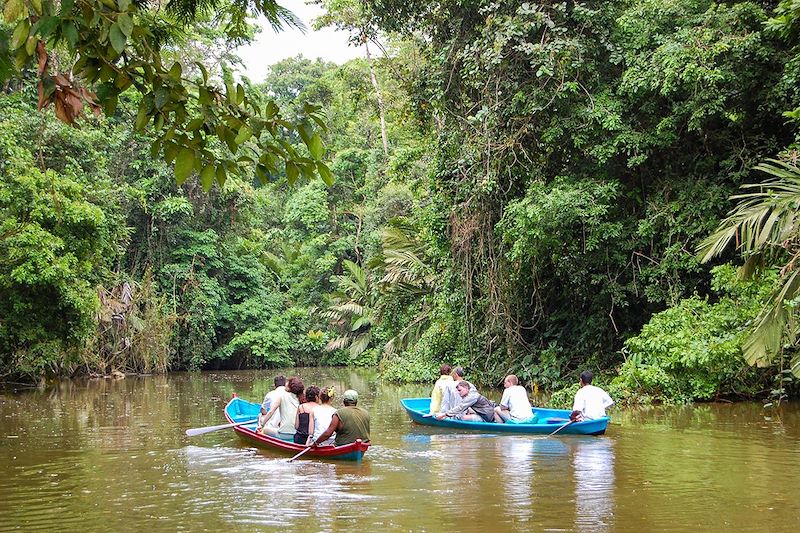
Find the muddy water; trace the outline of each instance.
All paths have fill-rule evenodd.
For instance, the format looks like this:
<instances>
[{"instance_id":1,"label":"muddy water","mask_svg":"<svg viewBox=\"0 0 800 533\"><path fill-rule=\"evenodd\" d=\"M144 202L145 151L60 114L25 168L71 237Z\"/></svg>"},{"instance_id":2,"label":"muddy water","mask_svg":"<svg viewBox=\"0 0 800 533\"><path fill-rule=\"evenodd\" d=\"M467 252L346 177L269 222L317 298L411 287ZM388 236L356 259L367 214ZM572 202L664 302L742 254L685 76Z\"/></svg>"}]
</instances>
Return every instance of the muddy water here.
<instances>
[{"instance_id":1,"label":"muddy water","mask_svg":"<svg viewBox=\"0 0 800 533\"><path fill-rule=\"evenodd\" d=\"M346 369L300 369L306 383L357 389L372 418L373 445L362 463L309 460L286 463L286 456L245 446L228 430L188 439L185 428L225 423L221 410L233 391L245 398L261 400L274 374L261 371L185 374L109 381L63 382L41 391L0 391L0 530L135 531L270 531L288 528L294 531L449 531L796 531L800 507L800 486L795 475L800 457L800 406L792 404L767 412L758 403L718 404L612 412L613 420L605 437L545 437L458 433L413 425L399 406L399 398L427 395L429 387L380 384L373 373ZM483 391L493 398L499 391Z\"/></svg>"}]
</instances>

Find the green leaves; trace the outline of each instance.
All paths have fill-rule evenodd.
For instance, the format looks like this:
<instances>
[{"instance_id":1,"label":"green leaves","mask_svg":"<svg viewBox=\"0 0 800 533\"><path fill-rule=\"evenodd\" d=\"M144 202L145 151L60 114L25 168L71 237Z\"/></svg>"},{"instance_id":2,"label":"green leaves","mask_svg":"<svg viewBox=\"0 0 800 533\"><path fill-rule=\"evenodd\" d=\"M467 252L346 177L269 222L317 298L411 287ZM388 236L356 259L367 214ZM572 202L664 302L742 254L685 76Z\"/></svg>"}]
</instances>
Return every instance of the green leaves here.
<instances>
[{"instance_id":1,"label":"green leaves","mask_svg":"<svg viewBox=\"0 0 800 533\"><path fill-rule=\"evenodd\" d=\"M115 23L111 25L109 32L109 39L111 44L113 48L117 53L117 54L121 54L125 49L127 39L126 35L120 27L119 23Z\"/></svg>"},{"instance_id":2,"label":"green leaves","mask_svg":"<svg viewBox=\"0 0 800 533\"><path fill-rule=\"evenodd\" d=\"M116 24L124 36L128 38L131 37L134 28L134 24L132 19L127 13L123 13L118 16Z\"/></svg>"},{"instance_id":3,"label":"green leaves","mask_svg":"<svg viewBox=\"0 0 800 533\"><path fill-rule=\"evenodd\" d=\"M144 132L150 124L156 137L153 147L164 149L165 158L176 161L175 180L187 180L192 165L195 170L224 168L200 172L204 188L215 182L224 182L229 172L247 176L278 176L278 161L284 161L292 183L301 175L311 178L317 173L324 153L322 139L309 124L325 127L317 115L318 108L308 107L311 116L300 116L297 124L283 118L274 102L268 102L262 112L249 100L245 86L228 81L224 98L205 67L200 65L201 80L185 80L180 61L167 62L162 55L163 36L155 32L150 14L140 12L144 7L129 0L85 0L76 11L74 0L63 0L57 14L40 0L7 0L3 5L4 16L14 29L10 41L16 52L14 56L15 65L21 69L36 61L42 70L59 63L48 61L50 47L62 42L77 60L70 76L57 77L59 90L48 98L40 98L40 106L45 107L54 102L58 117L73 124L86 104L99 113L91 87L95 87L101 95L99 99L107 114L113 114L121 94L133 87L144 95L133 124L136 131ZM250 167L239 158L241 145L247 145L258 153L270 155L270 163L259 168ZM288 140L301 125L313 162L295 149ZM214 137L228 148L229 152L217 150ZM270 0L258 8L266 11L275 6ZM193 152L193 161L188 158L187 149ZM330 183L331 177L327 171L324 180Z\"/></svg>"}]
</instances>

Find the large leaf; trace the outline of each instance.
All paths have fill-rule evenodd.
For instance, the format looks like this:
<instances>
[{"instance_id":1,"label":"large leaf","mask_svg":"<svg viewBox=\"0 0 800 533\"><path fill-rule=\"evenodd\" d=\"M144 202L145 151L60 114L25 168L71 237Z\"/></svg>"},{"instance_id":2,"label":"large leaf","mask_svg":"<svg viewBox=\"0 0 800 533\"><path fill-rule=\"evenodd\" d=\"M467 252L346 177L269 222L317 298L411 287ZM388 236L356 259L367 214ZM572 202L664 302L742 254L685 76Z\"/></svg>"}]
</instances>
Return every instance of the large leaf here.
<instances>
[{"instance_id":1,"label":"large leaf","mask_svg":"<svg viewBox=\"0 0 800 533\"><path fill-rule=\"evenodd\" d=\"M177 184L179 185L183 184L193 171L196 160L195 151L189 148L183 148L178 153L176 159L174 172Z\"/></svg>"}]
</instances>

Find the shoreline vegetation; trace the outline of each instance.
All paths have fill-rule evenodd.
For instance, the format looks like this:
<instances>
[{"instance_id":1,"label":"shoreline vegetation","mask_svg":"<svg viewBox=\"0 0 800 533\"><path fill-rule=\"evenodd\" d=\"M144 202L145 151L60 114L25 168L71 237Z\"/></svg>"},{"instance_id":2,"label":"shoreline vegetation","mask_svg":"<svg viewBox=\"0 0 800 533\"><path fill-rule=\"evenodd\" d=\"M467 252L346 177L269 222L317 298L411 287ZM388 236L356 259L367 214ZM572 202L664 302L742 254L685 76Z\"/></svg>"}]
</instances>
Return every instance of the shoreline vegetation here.
<instances>
[{"instance_id":1,"label":"shoreline vegetation","mask_svg":"<svg viewBox=\"0 0 800 533\"><path fill-rule=\"evenodd\" d=\"M453 8L449 3L412 0L320 2L326 14L314 24L344 29L373 52L340 65L298 56L274 64L263 81L237 78L235 46L252 41L257 28L234 5L217 1L198 11L194 0L177 0L157 18L142 4L89 1L80 9L71 2L1 0L0 35L0 377L10 381L34 383L54 377L164 373L169 371L351 365L377 367L385 380L433 382L442 361L465 367L475 382L492 387L510 372L560 406L571 400L579 371L589 368L619 404L758 399L777 402L800 393L798 345L800 170L797 166L800 105L799 14L793 2L613 1L594 6L573 2L540 5L503 0ZM291 20L268 0L262 7L277 26Z\"/></svg>"}]
</instances>

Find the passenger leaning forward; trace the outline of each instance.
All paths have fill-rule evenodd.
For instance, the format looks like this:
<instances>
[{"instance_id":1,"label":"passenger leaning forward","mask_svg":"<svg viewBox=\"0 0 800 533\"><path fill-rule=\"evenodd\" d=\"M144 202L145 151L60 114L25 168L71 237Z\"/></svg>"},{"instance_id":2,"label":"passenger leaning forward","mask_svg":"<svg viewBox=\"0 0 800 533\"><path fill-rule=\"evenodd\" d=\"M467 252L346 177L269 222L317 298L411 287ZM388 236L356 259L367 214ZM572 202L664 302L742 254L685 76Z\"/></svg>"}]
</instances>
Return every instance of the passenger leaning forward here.
<instances>
[{"instance_id":1,"label":"passenger leaning forward","mask_svg":"<svg viewBox=\"0 0 800 533\"><path fill-rule=\"evenodd\" d=\"M456 406L445 412L436 414L435 417L440 420L449 417L467 421L475 421L494 422L494 411L495 403L478 393L477 389L469 382L462 380L456 385L456 389L461 399L460 403Z\"/></svg>"}]
</instances>

